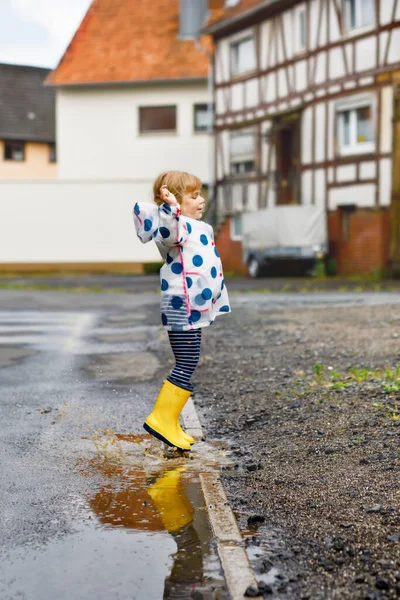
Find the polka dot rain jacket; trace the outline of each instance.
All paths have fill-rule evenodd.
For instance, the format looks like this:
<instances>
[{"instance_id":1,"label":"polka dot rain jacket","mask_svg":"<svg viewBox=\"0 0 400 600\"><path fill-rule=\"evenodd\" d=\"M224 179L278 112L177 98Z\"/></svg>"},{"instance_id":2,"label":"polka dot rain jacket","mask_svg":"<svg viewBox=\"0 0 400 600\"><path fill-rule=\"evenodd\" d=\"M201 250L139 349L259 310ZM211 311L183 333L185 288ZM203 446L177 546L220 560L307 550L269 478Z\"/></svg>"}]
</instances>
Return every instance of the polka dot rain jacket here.
<instances>
[{"instance_id":1,"label":"polka dot rain jacket","mask_svg":"<svg viewBox=\"0 0 400 600\"><path fill-rule=\"evenodd\" d=\"M160 206L148 203L136 203L133 210L134 221L138 237L145 243L154 240L165 263L160 271L161 293L161 317L164 328L173 331L180 331L201 328L212 324L216 316L231 312L223 275L221 261L214 242L214 232L210 225L202 221L183 216L179 206L172 207L165 203Z\"/></svg>"}]
</instances>

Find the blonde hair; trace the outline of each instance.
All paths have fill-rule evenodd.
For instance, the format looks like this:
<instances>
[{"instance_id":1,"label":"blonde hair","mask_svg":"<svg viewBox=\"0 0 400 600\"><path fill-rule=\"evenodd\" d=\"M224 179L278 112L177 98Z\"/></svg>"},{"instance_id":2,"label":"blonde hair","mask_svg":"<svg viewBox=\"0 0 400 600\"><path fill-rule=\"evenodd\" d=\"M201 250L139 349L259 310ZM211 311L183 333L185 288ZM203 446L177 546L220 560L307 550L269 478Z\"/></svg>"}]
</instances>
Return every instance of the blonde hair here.
<instances>
[{"instance_id":1,"label":"blonde hair","mask_svg":"<svg viewBox=\"0 0 400 600\"><path fill-rule=\"evenodd\" d=\"M168 189L176 198L180 204L182 200L182 196L186 193L191 193L202 188L202 183L197 176L181 171L168 171L160 174L156 179L153 186L154 201L160 206L163 202L160 193L160 188L164 185L166 185Z\"/></svg>"}]
</instances>

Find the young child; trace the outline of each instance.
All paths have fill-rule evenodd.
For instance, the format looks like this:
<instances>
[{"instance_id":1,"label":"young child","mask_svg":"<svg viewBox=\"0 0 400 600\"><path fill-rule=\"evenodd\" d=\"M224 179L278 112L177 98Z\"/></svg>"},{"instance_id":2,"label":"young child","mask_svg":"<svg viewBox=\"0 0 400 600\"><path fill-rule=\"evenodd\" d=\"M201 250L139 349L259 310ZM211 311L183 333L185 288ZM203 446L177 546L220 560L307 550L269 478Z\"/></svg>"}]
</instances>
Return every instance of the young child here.
<instances>
[{"instance_id":1,"label":"young child","mask_svg":"<svg viewBox=\"0 0 400 600\"><path fill-rule=\"evenodd\" d=\"M161 173L154 182L153 191L156 205L148 203L136 203L133 210L134 221L138 237L145 243L154 240L165 263L160 271L161 293L161 319L163 327L168 331L169 339L176 363L174 368L163 385L152 412L144 423L145 430L169 445L188 451L195 440L183 431L179 423L179 415L193 391L191 377L199 361L202 328L212 324L216 316L230 312L229 300L223 276L221 261L214 242L214 233L212 227L201 220L205 204L201 194L202 182L195 176L179 170Z\"/></svg>"}]
</instances>

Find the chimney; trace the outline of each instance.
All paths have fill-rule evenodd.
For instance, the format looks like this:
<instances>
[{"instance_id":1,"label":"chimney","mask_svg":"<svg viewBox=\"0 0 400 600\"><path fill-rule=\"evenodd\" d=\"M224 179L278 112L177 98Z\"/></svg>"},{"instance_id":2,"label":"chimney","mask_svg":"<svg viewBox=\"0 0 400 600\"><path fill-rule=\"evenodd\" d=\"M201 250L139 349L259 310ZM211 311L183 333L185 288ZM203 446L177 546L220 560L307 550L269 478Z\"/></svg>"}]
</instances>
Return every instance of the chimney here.
<instances>
[{"instance_id":1,"label":"chimney","mask_svg":"<svg viewBox=\"0 0 400 600\"><path fill-rule=\"evenodd\" d=\"M198 37L200 30L204 24L208 13L208 0L180 0L180 24L179 37L182 39L195 39Z\"/></svg>"}]
</instances>

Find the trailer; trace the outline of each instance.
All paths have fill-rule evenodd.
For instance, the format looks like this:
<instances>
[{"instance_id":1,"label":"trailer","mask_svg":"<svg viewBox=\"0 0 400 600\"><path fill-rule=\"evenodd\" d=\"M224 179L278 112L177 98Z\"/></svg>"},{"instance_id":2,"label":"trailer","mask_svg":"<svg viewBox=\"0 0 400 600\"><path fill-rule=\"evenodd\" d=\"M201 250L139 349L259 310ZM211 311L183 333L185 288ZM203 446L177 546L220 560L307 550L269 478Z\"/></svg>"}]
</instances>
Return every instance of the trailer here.
<instances>
[{"instance_id":1,"label":"trailer","mask_svg":"<svg viewBox=\"0 0 400 600\"><path fill-rule=\"evenodd\" d=\"M242 214L243 256L244 263L248 268L249 275L253 278L258 277L264 272L267 266L277 261L290 260L301 261L305 268L312 268L316 260L324 258L328 251L326 216L325 209L310 205L308 206L278 206Z\"/></svg>"}]
</instances>

